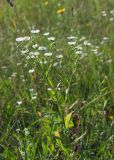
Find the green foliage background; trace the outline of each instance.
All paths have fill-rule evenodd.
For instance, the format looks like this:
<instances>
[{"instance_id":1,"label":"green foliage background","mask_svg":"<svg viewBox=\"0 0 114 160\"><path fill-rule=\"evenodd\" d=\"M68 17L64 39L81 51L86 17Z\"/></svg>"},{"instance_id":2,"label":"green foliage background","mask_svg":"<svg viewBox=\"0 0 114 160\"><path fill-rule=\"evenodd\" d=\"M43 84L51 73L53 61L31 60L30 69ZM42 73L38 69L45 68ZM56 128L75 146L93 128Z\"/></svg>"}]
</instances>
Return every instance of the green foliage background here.
<instances>
[{"instance_id":1,"label":"green foliage background","mask_svg":"<svg viewBox=\"0 0 114 160\"><path fill-rule=\"evenodd\" d=\"M15 0L13 9L6 1L0 1L0 160L62 160L87 160L91 159L114 160L114 49L113 45L114 41L114 0L68 0L51 0L47 1L37 0ZM41 52L39 56L35 58L28 57L29 53L37 51L39 46L46 46L49 52L53 53L52 57L47 57ZM30 36L31 40L27 42L16 42L16 37ZM50 41L42 34L50 32L50 35L55 37L55 41ZM75 37L75 45L68 45L68 37ZM35 35L31 33L31 29L39 29L40 33ZM65 9L64 13L58 14L57 10ZM63 55L62 60L57 58L58 55ZM38 45L36 49L32 49L34 44ZM23 55L21 51L29 50ZM34 69L31 75L30 69Z\"/></svg>"}]
</instances>

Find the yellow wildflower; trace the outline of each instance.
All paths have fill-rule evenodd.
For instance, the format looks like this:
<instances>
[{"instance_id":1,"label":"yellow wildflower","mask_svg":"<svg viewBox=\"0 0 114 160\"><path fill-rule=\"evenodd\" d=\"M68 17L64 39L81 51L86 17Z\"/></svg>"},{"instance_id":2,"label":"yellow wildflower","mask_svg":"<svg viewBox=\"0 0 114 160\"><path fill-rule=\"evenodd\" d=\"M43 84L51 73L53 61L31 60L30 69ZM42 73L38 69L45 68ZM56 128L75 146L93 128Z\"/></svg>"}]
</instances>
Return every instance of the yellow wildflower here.
<instances>
[{"instance_id":1,"label":"yellow wildflower","mask_svg":"<svg viewBox=\"0 0 114 160\"><path fill-rule=\"evenodd\" d=\"M59 131L55 131L54 134L55 137L60 138L60 134Z\"/></svg>"},{"instance_id":2,"label":"yellow wildflower","mask_svg":"<svg viewBox=\"0 0 114 160\"><path fill-rule=\"evenodd\" d=\"M61 14L65 12L65 8L60 8L62 9L58 9L57 12L59 14Z\"/></svg>"},{"instance_id":3,"label":"yellow wildflower","mask_svg":"<svg viewBox=\"0 0 114 160\"><path fill-rule=\"evenodd\" d=\"M48 5L48 1L45 1L44 5L45 3L46 7Z\"/></svg>"},{"instance_id":4,"label":"yellow wildflower","mask_svg":"<svg viewBox=\"0 0 114 160\"><path fill-rule=\"evenodd\" d=\"M114 120L114 116L111 115L109 116L110 120Z\"/></svg>"}]
</instances>

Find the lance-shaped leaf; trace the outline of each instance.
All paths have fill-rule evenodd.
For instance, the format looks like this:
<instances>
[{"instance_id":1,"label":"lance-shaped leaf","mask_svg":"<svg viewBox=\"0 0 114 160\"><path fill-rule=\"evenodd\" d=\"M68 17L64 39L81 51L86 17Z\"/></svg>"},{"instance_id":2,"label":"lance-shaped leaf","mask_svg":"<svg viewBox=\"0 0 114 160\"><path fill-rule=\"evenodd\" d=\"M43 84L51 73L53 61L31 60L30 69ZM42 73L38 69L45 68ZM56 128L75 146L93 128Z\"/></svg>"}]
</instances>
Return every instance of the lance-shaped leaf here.
<instances>
[{"instance_id":1,"label":"lance-shaped leaf","mask_svg":"<svg viewBox=\"0 0 114 160\"><path fill-rule=\"evenodd\" d=\"M73 127L73 123L70 123L71 118L74 111L70 112L72 113L67 114L64 120L66 129Z\"/></svg>"}]
</instances>

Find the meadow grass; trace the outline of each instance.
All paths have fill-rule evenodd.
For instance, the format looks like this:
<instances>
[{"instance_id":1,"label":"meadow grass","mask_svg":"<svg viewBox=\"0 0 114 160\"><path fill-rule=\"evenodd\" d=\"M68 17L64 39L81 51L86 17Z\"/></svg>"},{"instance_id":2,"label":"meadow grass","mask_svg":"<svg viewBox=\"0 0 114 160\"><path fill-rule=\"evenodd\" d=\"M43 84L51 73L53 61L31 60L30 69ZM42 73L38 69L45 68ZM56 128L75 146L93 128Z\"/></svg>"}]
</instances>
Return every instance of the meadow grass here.
<instances>
[{"instance_id":1,"label":"meadow grass","mask_svg":"<svg viewBox=\"0 0 114 160\"><path fill-rule=\"evenodd\" d=\"M0 2L0 160L89 160L93 159L98 160L114 160L114 49L113 45L114 41L114 0L107 1L103 0L100 1L96 0L64 0L60 1L56 0L45 1L39 0L15 0L13 8L3 1Z\"/></svg>"}]
</instances>

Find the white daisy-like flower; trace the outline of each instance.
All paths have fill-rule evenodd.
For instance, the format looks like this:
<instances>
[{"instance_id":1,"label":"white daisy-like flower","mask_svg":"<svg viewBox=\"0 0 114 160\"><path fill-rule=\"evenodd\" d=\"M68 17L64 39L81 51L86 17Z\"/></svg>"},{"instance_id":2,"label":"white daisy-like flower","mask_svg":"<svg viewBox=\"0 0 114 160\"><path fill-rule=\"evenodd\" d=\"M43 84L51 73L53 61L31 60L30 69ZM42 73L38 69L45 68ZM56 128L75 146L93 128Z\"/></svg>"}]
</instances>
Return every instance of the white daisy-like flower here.
<instances>
[{"instance_id":1,"label":"white daisy-like flower","mask_svg":"<svg viewBox=\"0 0 114 160\"><path fill-rule=\"evenodd\" d=\"M55 41L55 37L48 37L48 40L51 41Z\"/></svg>"},{"instance_id":2,"label":"white daisy-like flower","mask_svg":"<svg viewBox=\"0 0 114 160\"><path fill-rule=\"evenodd\" d=\"M50 52L48 52L43 55L47 57L53 56L52 55L52 53Z\"/></svg>"},{"instance_id":3,"label":"white daisy-like flower","mask_svg":"<svg viewBox=\"0 0 114 160\"><path fill-rule=\"evenodd\" d=\"M112 17L108 20L111 22L113 22L114 20L114 18Z\"/></svg>"},{"instance_id":4,"label":"white daisy-like flower","mask_svg":"<svg viewBox=\"0 0 114 160\"><path fill-rule=\"evenodd\" d=\"M22 101L17 101L17 103L16 101L17 105L21 105L22 103Z\"/></svg>"},{"instance_id":5,"label":"white daisy-like flower","mask_svg":"<svg viewBox=\"0 0 114 160\"><path fill-rule=\"evenodd\" d=\"M114 9L110 11L110 14L114 15Z\"/></svg>"},{"instance_id":6,"label":"white daisy-like flower","mask_svg":"<svg viewBox=\"0 0 114 160\"><path fill-rule=\"evenodd\" d=\"M55 68L58 64L58 62L55 62L53 65Z\"/></svg>"},{"instance_id":7,"label":"white daisy-like flower","mask_svg":"<svg viewBox=\"0 0 114 160\"><path fill-rule=\"evenodd\" d=\"M16 38L16 42L17 42L29 41L30 40L30 36L26 36L24 37L20 37Z\"/></svg>"},{"instance_id":8,"label":"white daisy-like flower","mask_svg":"<svg viewBox=\"0 0 114 160\"><path fill-rule=\"evenodd\" d=\"M32 96L32 100L35 100L37 97L38 96Z\"/></svg>"},{"instance_id":9,"label":"white daisy-like flower","mask_svg":"<svg viewBox=\"0 0 114 160\"><path fill-rule=\"evenodd\" d=\"M46 32L42 35L47 36L49 36L50 33L48 32Z\"/></svg>"},{"instance_id":10,"label":"white daisy-like flower","mask_svg":"<svg viewBox=\"0 0 114 160\"><path fill-rule=\"evenodd\" d=\"M35 90L32 88L30 88L29 91L32 92Z\"/></svg>"},{"instance_id":11,"label":"white daisy-like flower","mask_svg":"<svg viewBox=\"0 0 114 160\"><path fill-rule=\"evenodd\" d=\"M45 64L49 63L45 60L43 63L44 64Z\"/></svg>"},{"instance_id":12,"label":"white daisy-like flower","mask_svg":"<svg viewBox=\"0 0 114 160\"><path fill-rule=\"evenodd\" d=\"M74 40L78 37L72 36L68 36L67 39L70 40Z\"/></svg>"},{"instance_id":13,"label":"white daisy-like flower","mask_svg":"<svg viewBox=\"0 0 114 160\"><path fill-rule=\"evenodd\" d=\"M34 56L37 56L41 53L38 52L33 52Z\"/></svg>"},{"instance_id":14,"label":"white daisy-like flower","mask_svg":"<svg viewBox=\"0 0 114 160\"><path fill-rule=\"evenodd\" d=\"M56 61L53 65L54 67L61 68L61 61L57 62Z\"/></svg>"},{"instance_id":15,"label":"white daisy-like flower","mask_svg":"<svg viewBox=\"0 0 114 160\"><path fill-rule=\"evenodd\" d=\"M48 87L47 90L49 91L53 91L51 90L53 89Z\"/></svg>"},{"instance_id":16,"label":"white daisy-like flower","mask_svg":"<svg viewBox=\"0 0 114 160\"><path fill-rule=\"evenodd\" d=\"M103 17L107 16L107 15L106 11L102 11L102 16L105 16Z\"/></svg>"},{"instance_id":17,"label":"white daisy-like flower","mask_svg":"<svg viewBox=\"0 0 114 160\"><path fill-rule=\"evenodd\" d=\"M38 44L34 44L33 46L32 44L32 48L34 48L34 49L38 47Z\"/></svg>"},{"instance_id":18,"label":"white daisy-like flower","mask_svg":"<svg viewBox=\"0 0 114 160\"><path fill-rule=\"evenodd\" d=\"M30 133L28 129L29 128L25 128L24 130L25 134L25 136L28 136Z\"/></svg>"},{"instance_id":19,"label":"white daisy-like flower","mask_svg":"<svg viewBox=\"0 0 114 160\"><path fill-rule=\"evenodd\" d=\"M21 50L22 55L23 55L29 51L28 49L24 50Z\"/></svg>"},{"instance_id":20,"label":"white daisy-like flower","mask_svg":"<svg viewBox=\"0 0 114 160\"><path fill-rule=\"evenodd\" d=\"M78 50L82 50L83 49L81 45L77 45L76 48Z\"/></svg>"},{"instance_id":21,"label":"white daisy-like flower","mask_svg":"<svg viewBox=\"0 0 114 160\"><path fill-rule=\"evenodd\" d=\"M28 61L31 57L30 56L26 56L26 58ZM25 65L24 67L26 67Z\"/></svg>"},{"instance_id":22,"label":"white daisy-like flower","mask_svg":"<svg viewBox=\"0 0 114 160\"><path fill-rule=\"evenodd\" d=\"M70 41L72 42L68 42L68 45L73 46L71 45L76 45L76 42L74 41Z\"/></svg>"},{"instance_id":23,"label":"white daisy-like flower","mask_svg":"<svg viewBox=\"0 0 114 160\"><path fill-rule=\"evenodd\" d=\"M94 49L92 50L94 54L98 54L98 50L96 49Z\"/></svg>"},{"instance_id":24,"label":"white daisy-like flower","mask_svg":"<svg viewBox=\"0 0 114 160\"><path fill-rule=\"evenodd\" d=\"M84 43L85 46L90 46L93 45L89 42L85 40Z\"/></svg>"},{"instance_id":25,"label":"white daisy-like flower","mask_svg":"<svg viewBox=\"0 0 114 160\"><path fill-rule=\"evenodd\" d=\"M34 93L32 96L32 100L35 100L37 97L37 93Z\"/></svg>"},{"instance_id":26,"label":"white daisy-like flower","mask_svg":"<svg viewBox=\"0 0 114 160\"><path fill-rule=\"evenodd\" d=\"M104 42L105 41L108 40L108 37L103 37Z\"/></svg>"},{"instance_id":27,"label":"white daisy-like flower","mask_svg":"<svg viewBox=\"0 0 114 160\"><path fill-rule=\"evenodd\" d=\"M84 53L80 50L79 50L77 51L76 52L77 55L82 55Z\"/></svg>"},{"instance_id":28,"label":"white daisy-like flower","mask_svg":"<svg viewBox=\"0 0 114 160\"><path fill-rule=\"evenodd\" d=\"M41 51L46 51L48 49L44 46L39 46L38 50Z\"/></svg>"},{"instance_id":29,"label":"white daisy-like flower","mask_svg":"<svg viewBox=\"0 0 114 160\"><path fill-rule=\"evenodd\" d=\"M6 66L2 66L1 69L7 69L7 67Z\"/></svg>"},{"instance_id":30,"label":"white daisy-like flower","mask_svg":"<svg viewBox=\"0 0 114 160\"><path fill-rule=\"evenodd\" d=\"M35 68L31 69L27 72L31 73L34 73L35 70L33 69Z\"/></svg>"},{"instance_id":31,"label":"white daisy-like flower","mask_svg":"<svg viewBox=\"0 0 114 160\"><path fill-rule=\"evenodd\" d=\"M20 128L17 128L16 131L18 134L20 132Z\"/></svg>"},{"instance_id":32,"label":"white daisy-like flower","mask_svg":"<svg viewBox=\"0 0 114 160\"><path fill-rule=\"evenodd\" d=\"M62 54L58 55L55 57L59 59L63 58L63 55Z\"/></svg>"},{"instance_id":33,"label":"white daisy-like flower","mask_svg":"<svg viewBox=\"0 0 114 160\"><path fill-rule=\"evenodd\" d=\"M21 65L20 61L18 64L17 62L17 66L20 66Z\"/></svg>"},{"instance_id":34,"label":"white daisy-like flower","mask_svg":"<svg viewBox=\"0 0 114 160\"><path fill-rule=\"evenodd\" d=\"M39 52L31 52L29 53L30 57L33 57L33 58L39 55L40 54ZM34 56L34 57L33 56Z\"/></svg>"},{"instance_id":35,"label":"white daisy-like flower","mask_svg":"<svg viewBox=\"0 0 114 160\"><path fill-rule=\"evenodd\" d=\"M37 34L41 31L38 29L34 30L36 29L34 29L30 31L32 32L30 33Z\"/></svg>"},{"instance_id":36,"label":"white daisy-like flower","mask_svg":"<svg viewBox=\"0 0 114 160\"><path fill-rule=\"evenodd\" d=\"M84 37L81 37L79 41L83 41L87 38L83 36Z\"/></svg>"},{"instance_id":37,"label":"white daisy-like flower","mask_svg":"<svg viewBox=\"0 0 114 160\"><path fill-rule=\"evenodd\" d=\"M46 61L41 61L38 63L42 64L46 64L49 63L45 60Z\"/></svg>"},{"instance_id":38,"label":"white daisy-like flower","mask_svg":"<svg viewBox=\"0 0 114 160\"><path fill-rule=\"evenodd\" d=\"M17 73L15 72L13 73L12 74L11 76L13 77L16 77Z\"/></svg>"}]
</instances>

